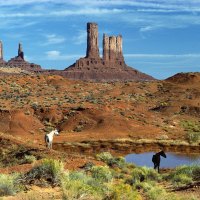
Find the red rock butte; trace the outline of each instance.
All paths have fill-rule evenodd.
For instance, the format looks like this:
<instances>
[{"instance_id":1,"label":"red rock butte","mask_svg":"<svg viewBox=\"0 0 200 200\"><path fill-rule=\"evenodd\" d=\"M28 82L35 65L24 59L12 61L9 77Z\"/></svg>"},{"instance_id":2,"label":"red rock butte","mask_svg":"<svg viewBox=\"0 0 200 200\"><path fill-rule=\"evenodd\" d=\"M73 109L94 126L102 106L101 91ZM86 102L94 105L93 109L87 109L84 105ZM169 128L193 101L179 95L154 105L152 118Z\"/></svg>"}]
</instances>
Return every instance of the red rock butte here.
<instances>
[{"instance_id":1,"label":"red rock butte","mask_svg":"<svg viewBox=\"0 0 200 200\"><path fill-rule=\"evenodd\" d=\"M31 71L34 72L38 72L42 71L42 70L41 66L36 64L27 62L24 58L24 54L23 50L22 45L23 44L19 43L18 50L18 55L16 57L12 58L7 62L3 59L3 44L1 40L0 42L0 65L1 67L10 68L16 68L14 67L21 68L23 70Z\"/></svg>"},{"instance_id":2,"label":"red rock butte","mask_svg":"<svg viewBox=\"0 0 200 200\"><path fill-rule=\"evenodd\" d=\"M70 79L75 79L95 81L116 81L149 80L153 80L154 78L146 74L142 73L131 67L127 66L124 60L123 52L122 47L122 35L114 36L109 36L105 34L103 36L103 57L101 58L99 54L98 33L98 25L95 23L87 23L87 42L86 57L78 59L75 63L70 66L63 71L64 76Z\"/></svg>"}]
</instances>

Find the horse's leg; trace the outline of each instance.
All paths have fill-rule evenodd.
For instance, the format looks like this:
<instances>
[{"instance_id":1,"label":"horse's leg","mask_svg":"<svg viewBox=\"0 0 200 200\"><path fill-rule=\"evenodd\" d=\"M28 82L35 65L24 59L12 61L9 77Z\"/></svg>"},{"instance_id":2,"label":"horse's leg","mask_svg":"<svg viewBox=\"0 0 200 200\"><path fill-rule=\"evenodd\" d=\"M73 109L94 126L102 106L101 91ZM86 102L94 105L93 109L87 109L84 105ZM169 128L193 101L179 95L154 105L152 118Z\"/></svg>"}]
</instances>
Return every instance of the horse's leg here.
<instances>
[{"instance_id":1,"label":"horse's leg","mask_svg":"<svg viewBox=\"0 0 200 200\"><path fill-rule=\"evenodd\" d=\"M154 162L154 169L156 169L156 164Z\"/></svg>"}]
</instances>

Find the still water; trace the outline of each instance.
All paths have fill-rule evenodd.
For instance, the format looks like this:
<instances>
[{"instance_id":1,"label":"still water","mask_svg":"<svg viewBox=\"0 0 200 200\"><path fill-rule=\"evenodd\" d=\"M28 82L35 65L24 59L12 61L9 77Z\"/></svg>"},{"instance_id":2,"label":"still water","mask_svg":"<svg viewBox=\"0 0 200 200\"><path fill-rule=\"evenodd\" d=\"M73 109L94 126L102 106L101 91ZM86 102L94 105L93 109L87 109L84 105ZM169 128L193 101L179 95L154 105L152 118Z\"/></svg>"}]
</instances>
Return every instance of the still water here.
<instances>
[{"instance_id":1,"label":"still water","mask_svg":"<svg viewBox=\"0 0 200 200\"><path fill-rule=\"evenodd\" d=\"M161 160L160 167L163 168L171 168L176 167L182 165L189 165L196 164L200 165L200 154L187 154L179 153L165 152L167 156L167 158L163 158L161 155ZM153 154L155 154L155 152L145 152L147 153L135 154L135 153L125 156L126 161L130 163L133 163L139 166L142 166L153 167L152 158Z\"/></svg>"}]
</instances>

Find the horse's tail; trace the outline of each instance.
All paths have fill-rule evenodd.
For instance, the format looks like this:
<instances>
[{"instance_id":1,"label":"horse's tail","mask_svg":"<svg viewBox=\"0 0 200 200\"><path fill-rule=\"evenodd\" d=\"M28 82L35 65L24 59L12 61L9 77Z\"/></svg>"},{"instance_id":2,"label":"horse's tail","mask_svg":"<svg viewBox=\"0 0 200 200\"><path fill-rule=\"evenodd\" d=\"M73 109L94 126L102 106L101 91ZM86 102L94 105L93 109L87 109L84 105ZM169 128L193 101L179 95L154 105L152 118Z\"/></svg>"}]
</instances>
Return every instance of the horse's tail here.
<instances>
[{"instance_id":1,"label":"horse's tail","mask_svg":"<svg viewBox=\"0 0 200 200\"><path fill-rule=\"evenodd\" d=\"M152 162L155 163L156 161L156 155L153 155L152 158Z\"/></svg>"}]
</instances>

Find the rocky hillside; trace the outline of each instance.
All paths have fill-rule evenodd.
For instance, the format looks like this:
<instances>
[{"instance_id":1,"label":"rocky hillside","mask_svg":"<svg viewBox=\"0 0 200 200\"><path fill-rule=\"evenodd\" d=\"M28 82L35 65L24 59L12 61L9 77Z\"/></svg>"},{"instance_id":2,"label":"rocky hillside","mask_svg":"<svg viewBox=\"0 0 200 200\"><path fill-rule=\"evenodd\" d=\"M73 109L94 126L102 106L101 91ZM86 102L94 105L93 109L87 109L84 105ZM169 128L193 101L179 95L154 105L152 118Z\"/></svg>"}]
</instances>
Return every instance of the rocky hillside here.
<instances>
[{"instance_id":1,"label":"rocky hillside","mask_svg":"<svg viewBox=\"0 0 200 200\"><path fill-rule=\"evenodd\" d=\"M200 90L198 82L187 84L179 84L175 78L168 79L163 81L112 83L93 83L69 80L60 76L54 75L2 75L0 78L0 97L1 101L0 110L0 131L28 139L34 138L36 140L41 137L43 138L43 133L57 127L62 133L58 140L63 141L92 139L133 138L139 139L141 138L158 139L166 138L173 139L185 139L186 127L187 123L192 123L194 127L198 127L200 112ZM199 73L192 74L199 77ZM189 76L187 73L183 76Z\"/></svg>"}]
</instances>

